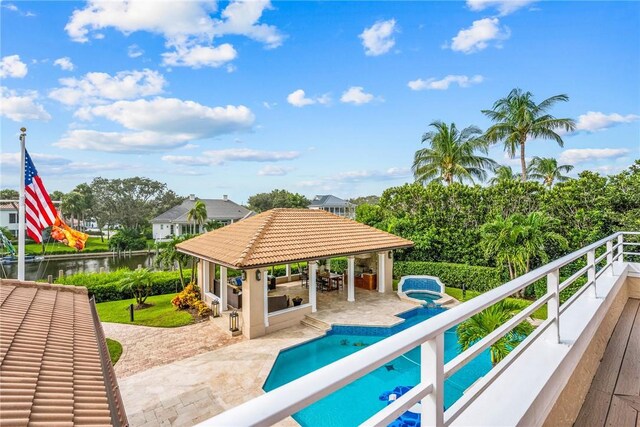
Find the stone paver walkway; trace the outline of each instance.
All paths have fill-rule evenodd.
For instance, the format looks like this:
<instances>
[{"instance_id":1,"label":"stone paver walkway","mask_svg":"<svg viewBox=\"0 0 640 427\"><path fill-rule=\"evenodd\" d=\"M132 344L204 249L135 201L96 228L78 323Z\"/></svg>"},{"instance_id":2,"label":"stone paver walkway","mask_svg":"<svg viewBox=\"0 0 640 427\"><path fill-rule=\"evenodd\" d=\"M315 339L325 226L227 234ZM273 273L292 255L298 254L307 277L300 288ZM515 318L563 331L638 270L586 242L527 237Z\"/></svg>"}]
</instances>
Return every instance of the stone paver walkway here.
<instances>
[{"instance_id":1,"label":"stone paver walkway","mask_svg":"<svg viewBox=\"0 0 640 427\"><path fill-rule=\"evenodd\" d=\"M174 328L161 328L113 323L102 323L106 337L119 341L123 347L123 352L119 360L114 367L117 377L121 379L152 368L188 358L192 356L211 351L243 340L242 336L233 337L213 325L208 320L197 324Z\"/></svg>"}]
</instances>

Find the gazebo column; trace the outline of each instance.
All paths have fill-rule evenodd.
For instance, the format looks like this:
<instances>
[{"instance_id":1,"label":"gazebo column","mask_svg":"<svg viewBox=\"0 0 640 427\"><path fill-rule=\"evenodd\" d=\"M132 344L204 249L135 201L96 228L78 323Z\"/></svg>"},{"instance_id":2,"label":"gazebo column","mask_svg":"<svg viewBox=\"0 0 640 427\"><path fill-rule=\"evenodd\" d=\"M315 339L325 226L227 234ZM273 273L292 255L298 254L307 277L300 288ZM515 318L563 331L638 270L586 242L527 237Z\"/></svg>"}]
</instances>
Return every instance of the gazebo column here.
<instances>
[{"instance_id":1,"label":"gazebo column","mask_svg":"<svg viewBox=\"0 0 640 427\"><path fill-rule=\"evenodd\" d=\"M355 256L348 256L348 291L347 302L355 302Z\"/></svg>"},{"instance_id":2,"label":"gazebo column","mask_svg":"<svg viewBox=\"0 0 640 427\"><path fill-rule=\"evenodd\" d=\"M316 297L317 291L316 281L317 269L317 261L309 261L308 264L309 275L308 280L309 294L309 298L312 310L312 312L317 312L317 301Z\"/></svg>"},{"instance_id":3,"label":"gazebo column","mask_svg":"<svg viewBox=\"0 0 640 427\"><path fill-rule=\"evenodd\" d=\"M287 282L291 282L291 264L286 264L286 270Z\"/></svg>"},{"instance_id":4,"label":"gazebo column","mask_svg":"<svg viewBox=\"0 0 640 427\"><path fill-rule=\"evenodd\" d=\"M328 258L326 260L326 269L329 273L331 270L331 260L332 259Z\"/></svg>"},{"instance_id":5,"label":"gazebo column","mask_svg":"<svg viewBox=\"0 0 640 427\"><path fill-rule=\"evenodd\" d=\"M385 252L378 252L378 261L377 282L378 292L383 293L385 292L386 282L385 266L387 253Z\"/></svg>"},{"instance_id":6,"label":"gazebo column","mask_svg":"<svg viewBox=\"0 0 640 427\"><path fill-rule=\"evenodd\" d=\"M227 268L221 265L220 266L220 296L221 310L223 311L227 310Z\"/></svg>"}]
</instances>

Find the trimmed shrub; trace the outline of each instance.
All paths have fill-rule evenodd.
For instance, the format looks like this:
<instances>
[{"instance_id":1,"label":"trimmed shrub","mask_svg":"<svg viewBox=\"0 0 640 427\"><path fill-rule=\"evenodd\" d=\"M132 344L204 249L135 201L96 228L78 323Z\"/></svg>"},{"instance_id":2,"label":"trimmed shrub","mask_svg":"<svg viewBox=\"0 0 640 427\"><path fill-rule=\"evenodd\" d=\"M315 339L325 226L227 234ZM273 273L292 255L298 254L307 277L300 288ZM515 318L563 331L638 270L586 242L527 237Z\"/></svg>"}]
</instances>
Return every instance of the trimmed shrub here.
<instances>
[{"instance_id":1,"label":"trimmed shrub","mask_svg":"<svg viewBox=\"0 0 640 427\"><path fill-rule=\"evenodd\" d=\"M109 244L110 248L117 251L132 250L141 250L147 248L146 239L139 231L135 229L127 228L120 230L110 239Z\"/></svg>"},{"instance_id":2,"label":"trimmed shrub","mask_svg":"<svg viewBox=\"0 0 640 427\"><path fill-rule=\"evenodd\" d=\"M120 285L120 281L132 270L124 269L120 269L113 272L103 273L80 273L63 277L62 279L57 279L55 283L67 285L86 286L91 296L95 296L97 303L102 302L128 299L131 297L129 291L121 290ZM152 285L149 295L156 295L174 293L181 289L180 277L178 271L160 271L158 272L151 272ZM185 277L190 276L191 270L184 270Z\"/></svg>"},{"instance_id":3,"label":"trimmed shrub","mask_svg":"<svg viewBox=\"0 0 640 427\"><path fill-rule=\"evenodd\" d=\"M394 263L394 277L399 278L406 275L428 275L438 277L445 286L460 288L464 285L467 289L481 292L485 292L501 285L508 280L500 269L490 267L472 266L463 264L414 261L400 261Z\"/></svg>"},{"instance_id":4,"label":"trimmed shrub","mask_svg":"<svg viewBox=\"0 0 640 427\"><path fill-rule=\"evenodd\" d=\"M200 317L208 316L210 313L210 307L200 299L201 297L200 291L197 285L191 283L184 288L181 292L172 299L171 303L179 310L190 309L195 310Z\"/></svg>"}]
</instances>

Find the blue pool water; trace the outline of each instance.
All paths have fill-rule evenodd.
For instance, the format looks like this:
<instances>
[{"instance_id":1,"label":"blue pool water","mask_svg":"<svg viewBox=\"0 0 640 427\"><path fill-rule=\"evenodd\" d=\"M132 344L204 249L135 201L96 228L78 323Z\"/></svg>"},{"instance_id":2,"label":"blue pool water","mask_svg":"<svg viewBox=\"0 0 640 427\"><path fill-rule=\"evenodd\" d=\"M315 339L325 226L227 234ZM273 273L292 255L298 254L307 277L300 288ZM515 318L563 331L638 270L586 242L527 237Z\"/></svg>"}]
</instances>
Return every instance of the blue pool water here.
<instances>
[{"instance_id":1,"label":"blue pool water","mask_svg":"<svg viewBox=\"0 0 640 427\"><path fill-rule=\"evenodd\" d=\"M434 303L438 300L442 298L439 294L436 294L428 292L407 292L406 294L408 297L418 299L426 302L427 303Z\"/></svg>"},{"instance_id":2,"label":"blue pool water","mask_svg":"<svg viewBox=\"0 0 640 427\"><path fill-rule=\"evenodd\" d=\"M303 426L356 426L384 407L387 403L379 400L379 395L400 385L413 386L419 382L420 349L416 348L409 352L293 415L294 419ZM405 321L391 328L371 327L334 326L325 336L283 351L279 355L263 387L264 391L269 391L377 342L387 337L436 315L445 309L421 307L400 315ZM445 382L445 408L449 406L462 396L463 391L492 368L489 355L486 350L478 356ZM449 361L460 353L455 327L445 333L444 352L445 361Z\"/></svg>"}]
</instances>

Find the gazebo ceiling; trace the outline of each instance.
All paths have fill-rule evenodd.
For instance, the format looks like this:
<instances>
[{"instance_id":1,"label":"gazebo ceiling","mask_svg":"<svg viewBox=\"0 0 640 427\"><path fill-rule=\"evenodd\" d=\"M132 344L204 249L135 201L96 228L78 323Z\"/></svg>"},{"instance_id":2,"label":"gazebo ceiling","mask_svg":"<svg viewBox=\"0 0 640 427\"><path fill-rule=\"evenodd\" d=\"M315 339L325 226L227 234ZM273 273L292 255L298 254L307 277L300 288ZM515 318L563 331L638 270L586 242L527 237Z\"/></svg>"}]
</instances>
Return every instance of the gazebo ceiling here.
<instances>
[{"instance_id":1,"label":"gazebo ceiling","mask_svg":"<svg viewBox=\"0 0 640 427\"><path fill-rule=\"evenodd\" d=\"M349 219L338 216L322 210L298 209L273 209L257 215L190 239L177 245L178 251L233 268L242 269L334 257L413 247L413 242Z\"/></svg>"}]
</instances>

